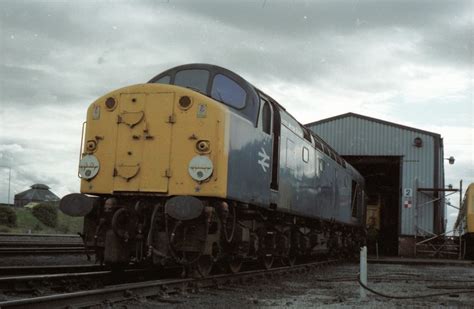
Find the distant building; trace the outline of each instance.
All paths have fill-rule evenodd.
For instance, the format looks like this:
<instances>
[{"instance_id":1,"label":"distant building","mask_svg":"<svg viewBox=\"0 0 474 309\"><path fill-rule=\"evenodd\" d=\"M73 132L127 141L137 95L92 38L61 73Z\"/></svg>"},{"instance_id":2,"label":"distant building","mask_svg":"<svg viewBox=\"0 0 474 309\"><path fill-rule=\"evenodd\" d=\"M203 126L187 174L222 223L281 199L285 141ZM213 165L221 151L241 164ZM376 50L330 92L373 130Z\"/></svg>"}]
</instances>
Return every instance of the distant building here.
<instances>
[{"instance_id":1,"label":"distant building","mask_svg":"<svg viewBox=\"0 0 474 309\"><path fill-rule=\"evenodd\" d=\"M14 198L14 207L23 207L29 203L34 202L59 202L60 198L50 191L48 186L43 184L33 184L30 189L20 193L16 194Z\"/></svg>"}]
</instances>

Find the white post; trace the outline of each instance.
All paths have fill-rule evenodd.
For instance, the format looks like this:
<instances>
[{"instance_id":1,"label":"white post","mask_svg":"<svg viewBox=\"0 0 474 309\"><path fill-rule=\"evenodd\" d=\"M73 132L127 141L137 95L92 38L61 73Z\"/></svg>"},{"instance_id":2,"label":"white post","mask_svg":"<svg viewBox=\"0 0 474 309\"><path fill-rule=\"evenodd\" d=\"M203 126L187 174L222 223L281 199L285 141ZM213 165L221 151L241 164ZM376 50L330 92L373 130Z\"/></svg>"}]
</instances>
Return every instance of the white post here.
<instances>
[{"instance_id":1,"label":"white post","mask_svg":"<svg viewBox=\"0 0 474 309\"><path fill-rule=\"evenodd\" d=\"M367 285L367 247L366 246L362 247L361 246L360 255L360 281L365 285ZM361 285L360 290L360 297L362 300L366 298L366 291Z\"/></svg>"}]
</instances>

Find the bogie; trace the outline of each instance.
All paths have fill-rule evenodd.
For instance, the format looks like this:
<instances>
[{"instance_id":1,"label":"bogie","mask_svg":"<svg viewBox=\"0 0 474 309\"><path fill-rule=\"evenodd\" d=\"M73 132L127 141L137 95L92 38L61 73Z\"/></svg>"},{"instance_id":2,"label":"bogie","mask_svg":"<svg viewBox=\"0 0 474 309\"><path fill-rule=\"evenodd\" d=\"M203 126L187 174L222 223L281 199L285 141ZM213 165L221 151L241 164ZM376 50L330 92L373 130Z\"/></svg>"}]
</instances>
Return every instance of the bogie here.
<instances>
[{"instance_id":1,"label":"bogie","mask_svg":"<svg viewBox=\"0 0 474 309\"><path fill-rule=\"evenodd\" d=\"M217 267L232 272L238 272L246 261L260 261L260 266L267 269L274 266L276 261L283 265L294 265L297 259L317 258L355 253L358 245L355 236L360 231L340 226L333 222L302 220L268 211L260 210L257 206L241 205L235 201L217 200L202 200L205 205L199 217L188 220L179 220L170 216L165 210L166 200L141 200L139 204L126 198L105 198L103 204L93 211L100 216L86 216L85 225L86 229L85 238L87 246L95 249L100 262L111 265L125 265L129 263L148 263L160 266L172 266L181 265L187 269L187 273L196 276L208 276L216 264L224 267ZM137 208L132 205L142 205Z\"/></svg>"}]
</instances>

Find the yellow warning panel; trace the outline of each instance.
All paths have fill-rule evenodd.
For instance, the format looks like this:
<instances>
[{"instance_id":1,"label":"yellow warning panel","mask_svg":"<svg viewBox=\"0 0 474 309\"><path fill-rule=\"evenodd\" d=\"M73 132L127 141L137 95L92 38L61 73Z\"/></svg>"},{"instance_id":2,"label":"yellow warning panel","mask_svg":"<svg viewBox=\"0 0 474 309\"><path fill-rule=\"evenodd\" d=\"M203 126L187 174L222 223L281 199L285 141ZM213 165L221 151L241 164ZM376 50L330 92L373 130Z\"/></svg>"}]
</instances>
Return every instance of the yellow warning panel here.
<instances>
[{"instance_id":1,"label":"yellow warning panel","mask_svg":"<svg viewBox=\"0 0 474 309\"><path fill-rule=\"evenodd\" d=\"M168 121L173 109L174 95L170 93L122 93L120 97L120 114L118 115L117 126L116 161L115 166L114 191L168 192L168 179L165 172L169 169L172 126Z\"/></svg>"},{"instance_id":2,"label":"yellow warning panel","mask_svg":"<svg viewBox=\"0 0 474 309\"><path fill-rule=\"evenodd\" d=\"M229 126L229 108L221 103L196 92L179 86L159 84L141 84L126 87L112 92L96 100L89 108L84 138L80 171L82 171L81 192L86 194L145 193L164 195L188 195L226 197L227 191L227 177Z\"/></svg>"}]
</instances>

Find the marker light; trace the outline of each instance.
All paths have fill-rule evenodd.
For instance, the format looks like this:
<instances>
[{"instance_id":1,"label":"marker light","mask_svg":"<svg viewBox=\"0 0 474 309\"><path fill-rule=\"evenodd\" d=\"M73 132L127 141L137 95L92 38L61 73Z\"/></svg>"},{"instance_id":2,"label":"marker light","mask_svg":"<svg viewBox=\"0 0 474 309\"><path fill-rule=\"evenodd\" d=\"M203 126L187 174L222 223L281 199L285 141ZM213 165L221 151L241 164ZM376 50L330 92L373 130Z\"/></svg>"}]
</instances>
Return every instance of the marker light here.
<instances>
[{"instance_id":1,"label":"marker light","mask_svg":"<svg viewBox=\"0 0 474 309\"><path fill-rule=\"evenodd\" d=\"M88 152L93 152L95 151L97 146L97 142L93 140L88 140L86 144L86 148Z\"/></svg>"},{"instance_id":2,"label":"marker light","mask_svg":"<svg viewBox=\"0 0 474 309\"><path fill-rule=\"evenodd\" d=\"M196 143L196 149L200 152L205 153L209 152L210 148L210 142L206 140L201 140Z\"/></svg>"},{"instance_id":3,"label":"marker light","mask_svg":"<svg viewBox=\"0 0 474 309\"><path fill-rule=\"evenodd\" d=\"M179 104L180 108L185 110L190 108L192 104L192 102L189 96L182 96L179 100Z\"/></svg>"},{"instance_id":4,"label":"marker light","mask_svg":"<svg viewBox=\"0 0 474 309\"><path fill-rule=\"evenodd\" d=\"M110 97L106 99L105 104L106 108L110 111L114 110L116 107L116 102L114 98L112 97Z\"/></svg>"}]
</instances>

